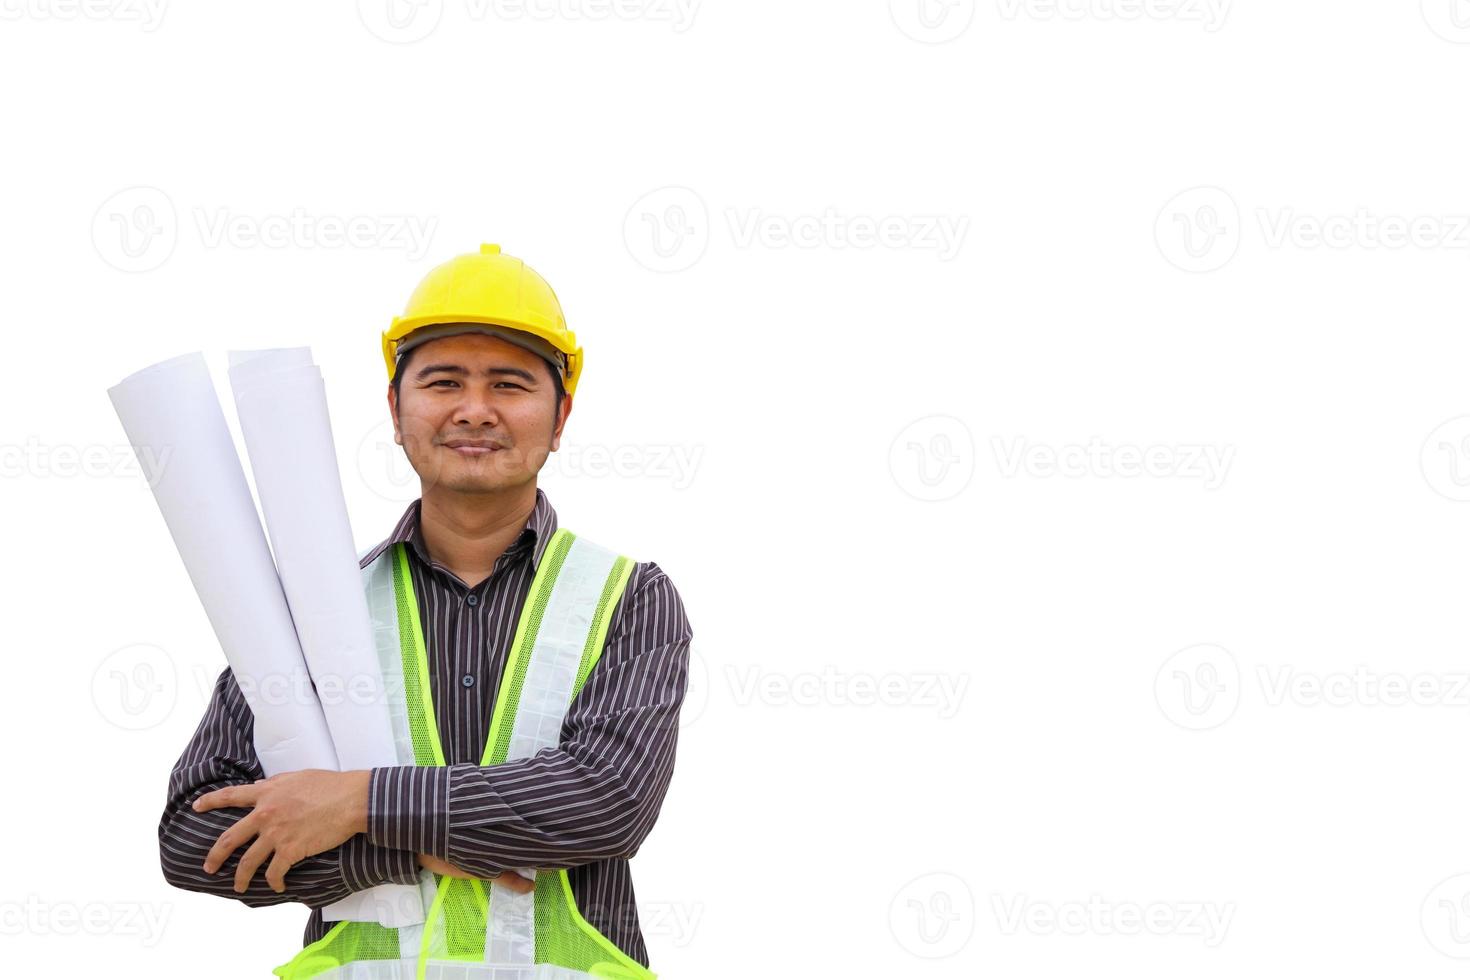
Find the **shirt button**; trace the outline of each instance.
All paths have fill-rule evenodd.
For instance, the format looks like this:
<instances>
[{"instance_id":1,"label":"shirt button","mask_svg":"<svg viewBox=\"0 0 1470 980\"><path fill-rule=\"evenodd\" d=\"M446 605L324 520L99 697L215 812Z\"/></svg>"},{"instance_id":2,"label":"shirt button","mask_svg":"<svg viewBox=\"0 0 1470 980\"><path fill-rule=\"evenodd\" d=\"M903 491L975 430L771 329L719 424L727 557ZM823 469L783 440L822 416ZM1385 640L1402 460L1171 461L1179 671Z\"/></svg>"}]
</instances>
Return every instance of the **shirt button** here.
<instances>
[{"instance_id":1,"label":"shirt button","mask_svg":"<svg viewBox=\"0 0 1470 980\"><path fill-rule=\"evenodd\" d=\"M468 605L472 607L476 606L479 601L478 595L472 594L468 595L466 600Z\"/></svg>"},{"instance_id":2,"label":"shirt button","mask_svg":"<svg viewBox=\"0 0 1470 980\"><path fill-rule=\"evenodd\" d=\"M473 687L475 681L473 675L467 674L462 676L461 682L465 688Z\"/></svg>"}]
</instances>

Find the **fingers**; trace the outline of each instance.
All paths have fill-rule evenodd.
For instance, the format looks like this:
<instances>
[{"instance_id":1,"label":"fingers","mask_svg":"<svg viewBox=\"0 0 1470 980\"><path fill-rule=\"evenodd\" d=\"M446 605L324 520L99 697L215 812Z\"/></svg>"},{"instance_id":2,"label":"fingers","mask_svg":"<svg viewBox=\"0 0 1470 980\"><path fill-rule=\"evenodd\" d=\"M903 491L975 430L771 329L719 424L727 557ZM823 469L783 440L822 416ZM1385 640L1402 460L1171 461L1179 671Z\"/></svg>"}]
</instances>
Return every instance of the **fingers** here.
<instances>
[{"instance_id":1,"label":"fingers","mask_svg":"<svg viewBox=\"0 0 1470 980\"><path fill-rule=\"evenodd\" d=\"M285 893L285 876L296 861L287 856L287 852L283 849L277 849L266 872L266 880L275 893Z\"/></svg>"},{"instance_id":2,"label":"fingers","mask_svg":"<svg viewBox=\"0 0 1470 980\"><path fill-rule=\"evenodd\" d=\"M241 859L235 873L234 884L234 892L243 893L247 890L249 883L257 869L274 849L274 845L261 838L257 838Z\"/></svg>"},{"instance_id":3,"label":"fingers","mask_svg":"<svg viewBox=\"0 0 1470 980\"><path fill-rule=\"evenodd\" d=\"M449 862L427 853L419 852L416 856L420 866L437 874L456 878L473 879L477 876ZM533 891L535 887L535 880L528 879L513 871L506 871L482 879L505 887L518 894L523 894Z\"/></svg>"},{"instance_id":4,"label":"fingers","mask_svg":"<svg viewBox=\"0 0 1470 980\"><path fill-rule=\"evenodd\" d=\"M525 878L513 871L507 871L493 878L495 884L503 886L517 894L525 894L533 891L535 887L535 882Z\"/></svg>"},{"instance_id":5,"label":"fingers","mask_svg":"<svg viewBox=\"0 0 1470 980\"><path fill-rule=\"evenodd\" d=\"M438 875L445 875L456 876L454 867L432 855L425 853L418 853L418 861L420 866Z\"/></svg>"},{"instance_id":6,"label":"fingers","mask_svg":"<svg viewBox=\"0 0 1470 980\"><path fill-rule=\"evenodd\" d=\"M257 781L257 783L231 786L226 787L203 794L193 802L192 807L197 813L224 807L241 806L254 806L259 796L258 784L265 781Z\"/></svg>"},{"instance_id":7,"label":"fingers","mask_svg":"<svg viewBox=\"0 0 1470 980\"><path fill-rule=\"evenodd\" d=\"M213 874L241 844L256 836L256 815L252 812L235 823L221 834L206 856L203 866L205 873Z\"/></svg>"},{"instance_id":8,"label":"fingers","mask_svg":"<svg viewBox=\"0 0 1470 980\"><path fill-rule=\"evenodd\" d=\"M477 876L449 862L426 853L423 857L424 866L435 873L441 875L468 880Z\"/></svg>"}]
</instances>

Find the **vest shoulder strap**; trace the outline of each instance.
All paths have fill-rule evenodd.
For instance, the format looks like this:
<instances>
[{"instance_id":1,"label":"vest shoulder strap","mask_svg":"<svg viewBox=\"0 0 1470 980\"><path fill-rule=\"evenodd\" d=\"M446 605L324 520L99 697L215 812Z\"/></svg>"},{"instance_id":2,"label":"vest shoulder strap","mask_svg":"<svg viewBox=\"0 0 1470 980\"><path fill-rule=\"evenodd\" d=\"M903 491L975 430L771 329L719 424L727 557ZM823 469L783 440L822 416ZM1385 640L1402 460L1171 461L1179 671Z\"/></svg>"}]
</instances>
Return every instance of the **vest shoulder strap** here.
<instances>
[{"instance_id":1,"label":"vest shoulder strap","mask_svg":"<svg viewBox=\"0 0 1470 980\"><path fill-rule=\"evenodd\" d=\"M542 748L556 745L565 713L600 658L613 612L636 564L632 559L560 527L544 551L520 617L500 688L481 765L492 765L533 755Z\"/></svg>"}]
</instances>

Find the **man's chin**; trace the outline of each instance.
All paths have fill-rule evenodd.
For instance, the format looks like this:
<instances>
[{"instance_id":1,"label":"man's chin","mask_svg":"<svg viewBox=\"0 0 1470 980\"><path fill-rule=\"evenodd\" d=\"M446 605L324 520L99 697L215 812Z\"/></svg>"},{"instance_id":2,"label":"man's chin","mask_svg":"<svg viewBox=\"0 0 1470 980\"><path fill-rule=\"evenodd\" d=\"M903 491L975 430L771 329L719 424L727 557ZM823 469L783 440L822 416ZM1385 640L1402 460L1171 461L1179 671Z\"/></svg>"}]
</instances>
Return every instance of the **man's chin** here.
<instances>
[{"instance_id":1,"label":"man's chin","mask_svg":"<svg viewBox=\"0 0 1470 980\"><path fill-rule=\"evenodd\" d=\"M446 468L437 483L440 488L453 492L469 494L498 492L518 484L519 480L515 479L513 474L498 472L466 472L460 468Z\"/></svg>"},{"instance_id":2,"label":"man's chin","mask_svg":"<svg viewBox=\"0 0 1470 980\"><path fill-rule=\"evenodd\" d=\"M458 492L481 492L497 490L507 485L507 481L496 475L486 474L445 473L440 483L444 488Z\"/></svg>"},{"instance_id":3,"label":"man's chin","mask_svg":"<svg viewBox=\"0 0 1470 980\"><path fill-rule=\"evenodd\" d=\"M431 454L429 460L418 460L425 465L414 467L425 487L438 487L452 492L465 493L487 493L499 491L522 484L534 475L525 472L519 460L513 458L508 451L500 451L480 457L468 457L442 450Z\"/></svg>"}]
</instances>

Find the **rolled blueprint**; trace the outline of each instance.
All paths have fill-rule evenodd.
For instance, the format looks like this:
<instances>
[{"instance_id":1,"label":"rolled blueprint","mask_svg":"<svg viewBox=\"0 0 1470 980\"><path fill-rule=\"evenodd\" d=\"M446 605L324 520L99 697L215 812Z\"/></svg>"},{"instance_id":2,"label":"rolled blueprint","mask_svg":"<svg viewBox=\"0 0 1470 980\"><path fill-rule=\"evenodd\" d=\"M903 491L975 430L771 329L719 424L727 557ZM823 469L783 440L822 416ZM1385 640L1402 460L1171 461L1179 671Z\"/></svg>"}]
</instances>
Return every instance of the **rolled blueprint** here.
<instances>
[{"instance_id":1,"label":"rolled blueprint","mask_svg":"<svg viewBox=\"0 0 1470 980\"><path fill-rule=\"evenodd\" d=\"M157 503L229 665L254 716L254 746L266 775L308 768L338 769L337 757L321 707L313 691L288 607L256 510L202 354L195 351L151 366L125 378L107 392L152 488ZM149 460L167 461L151 473Z\"/></svg>"},{"instance_id":2,"label":"rolled blueprint","mask_svg":"<svg viewBox=\"0 0 1470 980\"><path fill-rule=\"evenodd\" d=\"M339 472L322 378L308 348L231 352L229 375L252 473L281 582L309 672L315 684L339 763L344 771L414 763L411 737L406 730L395 736ZM425 918L418 886L386 884L359 892L323 909L324 920L374 921L392 927L420 923Z\"/></svg>"},{"instance_id":3,"label":"rolled blueprint","mask_svg":"<svg viewBox=\"0 0 1470 980\"><path fill-rule=\"evenodd\" d=\"M399 765L362 579L339 474L322 379L306 347L279 351L231 352L230 378L250 464L276 566L305 659L316 687L342 769Z\"/></svg>"}]
</instances>

